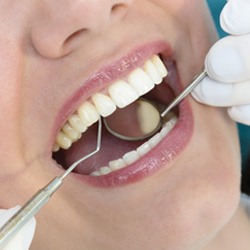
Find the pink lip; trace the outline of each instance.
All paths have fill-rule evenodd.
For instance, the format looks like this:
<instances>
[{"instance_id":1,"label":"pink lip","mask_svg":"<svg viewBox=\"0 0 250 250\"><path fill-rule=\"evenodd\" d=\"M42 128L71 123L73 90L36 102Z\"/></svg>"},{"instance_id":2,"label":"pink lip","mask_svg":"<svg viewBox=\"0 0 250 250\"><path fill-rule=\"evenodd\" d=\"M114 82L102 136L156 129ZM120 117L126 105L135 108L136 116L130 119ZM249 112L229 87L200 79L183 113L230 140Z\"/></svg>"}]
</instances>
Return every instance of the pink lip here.
<instances>
[{"instance_id":1,"label":"pink lip","mask_svg":"<svg viewBox=\"0 0 250 250\"><path fill-rule=\"evenodd\" d=\"M187 145L191 137L193 129L193 117L190 105L186 99L179 106L179 118L175 127L156 147L135 163L125 168L106 175L96 177L71 173L70 175L75 178L95 186L104 187L111 187L123 185L142 180L144 178L163 168L170 168L171 164L174 160L184 149ZM77 90L69 99L62 108L56 121L52 142L54 142L55 135L59 128L66 120L77 108L81 103L95 93L106 87L110 83L124 76L137 67L154 54L158 54L163 52L164 57L171 57L172 53L173 53L169 45L164 42L157 42L148 44L135 49L134 51L115 63L111 64L100 71L92 75L84 85ZM181 89L181 84L175 70L171 77L178 90Z\"/></svg>"},{"instance_id":2,"label":"pink lip","mask_svg":"<svg viewBox=\"0 0 250 250\"><path fill-rule=\"evenodd\" d=\"M157 171L161 169L169 169L173 164L174 160L178 157L188 144L193 132L193 116L191 108L189 102L185 99L179 106L179 116L177 124L171 132L152 150L142 158L138 161L125 168L106 175L96 177L72 173L72 176L82 181L84 181L92 185L100 187L112 187L129 184L130 183L139 181L153 174ZM174 75L172 79L178 86L178 88L181 88L180 80L179 82L178 76Z\"/></svg>"}]
</instances>

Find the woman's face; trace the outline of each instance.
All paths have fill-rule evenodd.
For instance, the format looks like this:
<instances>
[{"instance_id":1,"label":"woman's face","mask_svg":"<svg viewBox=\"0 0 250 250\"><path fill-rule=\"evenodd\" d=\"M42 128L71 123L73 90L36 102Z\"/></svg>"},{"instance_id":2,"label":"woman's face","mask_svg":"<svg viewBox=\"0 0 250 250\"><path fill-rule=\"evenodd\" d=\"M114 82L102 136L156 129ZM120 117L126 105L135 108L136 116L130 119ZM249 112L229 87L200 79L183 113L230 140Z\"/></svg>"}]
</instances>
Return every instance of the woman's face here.
<instances>
[{"instance_id":1,"label":"woman's face","mask_svg":"<svg viewBox=\"0 0 250 250\"><path fill-rule=\"evenodd\" d=\"M169 72L168 77L147 97L166 105L173 96L170 87L177 94L202 68L205 55L216 38L205 1L196 0L190 1L145 0L71 1L42 0L24 1L7 0L0 2L0 31L1 115L0 132L1 136L0 153L1 168L0 183L1 194L0 205L5 208L24 203L29 197L53 178L66 171L51 157L57 135L66 122L70 125L72 136L81 130L83 123L76 125L79 107L90 103L101 112L109 112L110 103L102 100L96 93L111 95L109 86L115 86L112 101L121 93L126 93L119 98L130 99L130 92L120 88L116 81L122 80L130 84L131 72L145 71L145 63L155 54L159 54ZM100 176L89 175L103 166L112 166L109 162L123 157L125 153L137 149L141 143L124 142L110 137L104 132L102 150L98 155L88 160L73 173L69 174L64 183L51 200L36 216L38 223L32 249L198 249L205 245L227 222L235 211L239 196L239 154L236 128L227 117L224 111L199 104L189 97L178 108L178 119L175 127L144 155L135 153L125 158L127 162L125 167ZM69 149L52 157L65 159L59 164L66 166L94 149L96 129L92 126L83 133L82 140ZM70 144L70 131L65 128L63 141ZM138 74L136 82L146 85L144 78ZM120 160L112 163L120 168L124 162ZM85 108L81 113L94 114ZM64 143L57 139L57 144Z\"/></svg>"}]
</instances>

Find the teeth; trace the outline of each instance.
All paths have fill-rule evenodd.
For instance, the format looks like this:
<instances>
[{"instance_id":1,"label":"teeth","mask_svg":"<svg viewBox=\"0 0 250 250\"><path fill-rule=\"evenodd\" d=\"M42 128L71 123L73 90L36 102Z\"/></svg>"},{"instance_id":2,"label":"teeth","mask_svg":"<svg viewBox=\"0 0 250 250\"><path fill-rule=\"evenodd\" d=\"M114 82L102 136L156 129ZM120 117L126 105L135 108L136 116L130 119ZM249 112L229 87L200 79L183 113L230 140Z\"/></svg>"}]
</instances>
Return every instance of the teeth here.
<instances>
[{"instance_id":1,"label":"teeth","mask_svg":"<svg viewBox=\"0 0 250 250\"><path fill-rule=\"evenodd\" d=\"M168 72L165 66L161 60L157 55L155 55L152 57L152 61L153 63L156 67L156 68L159 72L163 78L167 76Z\"/></svg>"},{"instance_id":2,"label":"teeth","mask_svg":"<svg viewBox=\"0 0 250 250\"><path fill-rule=\"evenodd\" d=\"M139 95L137 93L129 84L124 81L120 80L122 81L119 81L109 87L108 91L111 97L115 103L119 108L123 108L134 102L134 101L138 99Z\"/></svg>"},{"instance_id":3,"label":"teeth","mask_svg":"<svg viewBox=\"0 0 250 250\"><path fill-rule=\"evenodd\" d=\"M160 133L157 133L156 135L151 138L148 142L150 147L155 147L162 139L162 137Z\"/></svg>"},{"instance_id":4,"label":"teeth","mask_svg":"<svg viewBox=\"0 0 250 250\"><path fill-rule=\"evenodd\" d=\"M59 151L60 147L56 142L53 147L53 152L55 152Z\"/></svg>"},{"instance_id":5,"label":"teeth","mask_svg":"<svg viewBox=\"0 0 250 250\"><path fill-rule=\"evenodd\" d=\"M110 115L116 110L116 106L114 102L109 96L100 93L96 93L92 98L92 100L95 105L97 110L100 114L101 116L106 117Z\"/></svg>"},{"instance_id":6,"label":"teeth","mask_svg":"<svg viewBox=\"0 0 250 250\"><path fill-rule=\"evenodd\" d=\"M120 169L125 167L126 165L126 164L123 159L117 159L119 160L114 160L110 162L109 161L109 166L112 171Z\"/></svg>"},{"instance_id":7,"label":"teeth","mask_svg":"<svg viewBox=\"0 0 250 250\"><path fill-rule=\"evenodd\" d=\"M105 166L107 167L102 167L99 169L100 175L103 175L108 174L112 171L109 167Z\"/></svg>"},{"instance_id":8,"label":"teeth","mask_svg":"<svg viewBox=\"0 0 250 250\"><path fill-rule=\"evenodd\" d=\"M140 157L141 157L150 151L151 148L148 142L143 143L139 148L138 146L137 151Z\"/></svg>"},{"instance_id":9,"label":"teeth","mask_svg":"<svg viewBox=\"0 0 250 250\"><path fill-rule=\"evenodd\" d=\"M154 83L152 79L148 76L148 74L141 69L138 69L133 72L132 72L128 78L128 80L131 86L136 90L139 95L143 95L150 91L150 90L154 88Z\"/></svg>"},{"instance_id":10,"label":"teeth","mask_svg":"<svg viewBox=\"0 0 250 250\"><path fill-rule=\"evenodd\" d=\"M129 165L133 163L139 159L139 155L137 151L135 150L130 152L129 152L125 154L122 158L127 165Z\"/></svg>"},{"instance_id":11,"label":"teeth","mask_svg":"<svg viewBox=\"0 0 250 250\"><path fill-rule=\"evenodd\" d=\"M162 77L159 73L159 72L156 67L153 63L153 62L148 60L144 65L144 71L149 75L152 80L153 80L154 84L158 84L157 85L161 83L162 81Z\"/></svg>"},{"instance_id":12,"label":"teeth","mask_svg":"<svg viewBox=\"0 0 250 250\"><path fill-rule=\"evenodd\" d=\"M63 127L62 129L64 133L65 133L67 137L73 141L74 141L79 138L79 137L81 134L81 133L73 129L71 125L68 123L66 123Z\"/></svg>"},{"instance_id":13,"label":"teeth","mask_svg":"<svg viewBox=\"0 0 250 250\"><path fill-rule=\"evenodd\" d=\"M135 101L136 99L150 91L154 86L154 84L160 84L168 72L160 58L155 54L151 59L146 61L142 67L136 69L129 74L126 79L116 81L108 87L108 94L100 93L94 94L91 99L82 103L75 113L71 116L62 128L60 132L58 133L55 145L53 151L58 151L60 147L67 150L71 145L74 142L80 138L82 133L86 131L88 127L95 123L99 119L100 115L104 117L108 116L114 112L117 107L123 108Z\"/></svg>"},{"instance_id":14,"label":"teeth","mask_svg":"<svg viewBox=\"0 0 250 250\"><path fill-rule=\"evenodd\" d=\"M177 117L173 115L171 119L167 122L164 125L161 131L151 138L151 139L140 146L137 149L127 153L121 158L109 162L109 166L102 167L98 170L89 174L92 176L100 176L105 175L117 170L122 169L131 164L132 164L138 160L144 155L146 154L162 141L161 140L174 128L174 127L177 121Z\"/></svg>"},{"instance_id":15,"label":"teeth","mask_svg":"<svg viewBox=\"0 0 250 250\"><path fill-rule=\"evenodd\" d=\"M57 145L64 149L68 149L71 145L72 143L70 139L66 136L64 132L60 131L57 136L56 141Z\"/></svg>"},{"instance_id":16,"label":"teeth","mask_svg":"<svg viewBox=\"0 0 250 250\"><path fill-rule=\"evenodd\" d=\"M80 132L78 133L82 133L86 131L87 129L87 128L81 121L80 117L76 114L75 114L71 116L68 121L69 121L69 123L75 131Z\"/></svg>"},{"instance_id":17,"label":"teeth","mask_svg":"<svg viewBox=\"0 0 250 250\"><path fill-rule=\"evenodd\" d=\"M83 124L87 126L88 127L97 122L100 116L100 115L93 104L87 101L84 103L78 108L77 113L78 113Z\"/></svg>"}]
</instances>

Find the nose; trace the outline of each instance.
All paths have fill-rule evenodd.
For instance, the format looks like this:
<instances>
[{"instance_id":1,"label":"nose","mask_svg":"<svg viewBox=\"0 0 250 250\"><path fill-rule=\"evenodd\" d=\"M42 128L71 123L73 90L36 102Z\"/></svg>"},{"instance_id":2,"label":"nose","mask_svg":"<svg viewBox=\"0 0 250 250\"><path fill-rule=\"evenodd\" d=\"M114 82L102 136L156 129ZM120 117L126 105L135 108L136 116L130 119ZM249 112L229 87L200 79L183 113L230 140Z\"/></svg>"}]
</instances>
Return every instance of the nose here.
<instances>
[{"instance_id":1,"label":"nose","mask_svg":"<svg viewBox=\"0 0 250 250\"><path fill-rule=\"evenodd\" d=\"M31 37L32 43L38 53L44 57L51 58L58 58L67 55L83 43L83 37L89 35L104 32L111 24L123 19L132 3L134 0L52 0L39 0L37 6L36 12L34 12L34 17L31 24Z\"/></svg>"}]
</instances>

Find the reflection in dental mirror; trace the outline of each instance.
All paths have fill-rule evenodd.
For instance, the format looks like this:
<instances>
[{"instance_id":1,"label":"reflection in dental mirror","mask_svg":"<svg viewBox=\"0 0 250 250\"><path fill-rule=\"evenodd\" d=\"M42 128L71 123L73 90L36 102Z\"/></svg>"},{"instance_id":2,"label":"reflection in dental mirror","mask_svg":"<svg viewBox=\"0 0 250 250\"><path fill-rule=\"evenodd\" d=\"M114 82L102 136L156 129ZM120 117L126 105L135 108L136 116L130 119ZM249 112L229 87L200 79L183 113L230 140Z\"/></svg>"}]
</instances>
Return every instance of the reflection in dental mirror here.
<instances>
[{"instance_id":1,"label":"reflection in dental mirror","mask_svg":"<svg viewBox=\"0 0 250 250\"><path fill-rule=\"evenodd\" d=\"M156 104L144 98L140 98L135 102L123 109L119 109L110 116L104 119L104 123L108 131L115 136L121 139L126 140L142 140L154 134L158 131L161 126L161 117L160 113Z\"/></svg>"}]
</instances>

